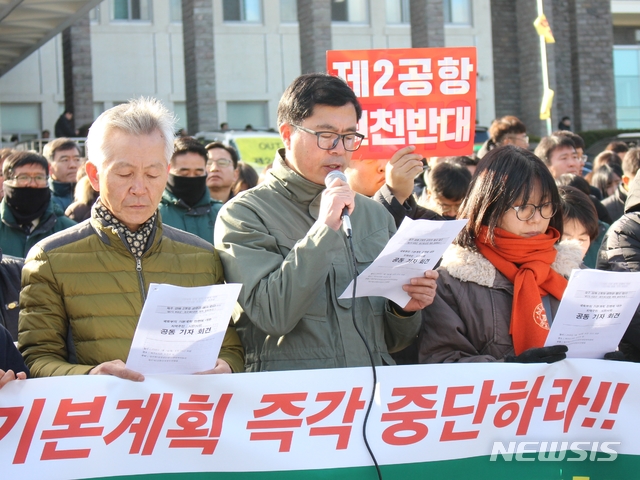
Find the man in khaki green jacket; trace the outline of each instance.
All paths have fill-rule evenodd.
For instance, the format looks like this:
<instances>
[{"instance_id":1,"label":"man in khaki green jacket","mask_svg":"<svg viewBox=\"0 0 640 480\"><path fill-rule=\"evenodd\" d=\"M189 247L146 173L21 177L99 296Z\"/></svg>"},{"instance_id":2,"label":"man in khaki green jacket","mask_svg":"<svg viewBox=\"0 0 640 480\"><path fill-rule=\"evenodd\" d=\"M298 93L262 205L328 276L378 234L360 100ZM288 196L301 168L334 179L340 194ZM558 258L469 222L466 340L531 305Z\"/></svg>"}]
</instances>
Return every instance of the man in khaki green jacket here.
<instances>
[{"instance_id":1,"label":"man in khaki green jacket","mask_svg":"<svg viewBox=\"0 0 640 480\"><path fill-rule=\"evenodd\" d=\"M157 101L140 99L109 109L98 118L89 131L87 174L94 189L100 193L89 220L35 245L27 258L23 270L18 343L25 360L34 377L80 374L106 374L139 381L144 378L141 374L126 368L125 364L138 320L150 282L186 286L202 286L223 282L221 264L211 245L195 236L162 224L157 208L167 181L169 162L173 149L173 120L168 111ZM234 328L228 327L218 360L212 369L201 373L229 373L243 370L243 350Z\"/></svg>"},{"instance_id":2,"label":"man in khaki green jacket","mask_svg":"<svg viewBox=\"0 0 640 480\"><path fill-rule=\"evenodd\" d=\"M323 74L309 74L297 78L283 95L278 110L278 121L285 148L276 159L265 182L228 202L219 213L214 231L215 244L223 264L227 281L243 284L235 324L246 351L246 371L261 371L364 366L371 363L366 348L357 331L360 330L372 352L373 362L378 365L394 364L388 352L403 348L413 340L420 326L420 310L434 301L436 273L430 271L403 287L412 298L404 309L380 297L357 298L353 306L351 299L338 299L352 279L352 262L345 236L341 230L343 208L348 208L352 215L354 249L359 272L367 267L382 250L395 230L394 220L383 206L352 191L346 182L337 180L325 189L325 178L331 170L344 170L352 154L360 145L361 136L356 131L361 108L352 90L341 79Z\"/></svg>"}]
</instances>

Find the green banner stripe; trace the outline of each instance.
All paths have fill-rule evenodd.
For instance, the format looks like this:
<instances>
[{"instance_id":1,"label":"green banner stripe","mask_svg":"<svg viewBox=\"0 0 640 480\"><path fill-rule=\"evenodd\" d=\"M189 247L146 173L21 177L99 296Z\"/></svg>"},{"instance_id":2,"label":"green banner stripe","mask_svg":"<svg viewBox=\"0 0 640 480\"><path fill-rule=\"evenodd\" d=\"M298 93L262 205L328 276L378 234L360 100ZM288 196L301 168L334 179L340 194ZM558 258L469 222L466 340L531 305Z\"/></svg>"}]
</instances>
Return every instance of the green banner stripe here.
<instances>
[{"instance_id":1,"label":"green banner stripe","mask_svg":"<svg viewBox=\"0 0 640 480\"><path fill-rule=\"evenodd\" d=\"M497 461L490 461L490 456L444 461L419 463L415 464L387 465L380 467L385 479L411 478L454 478L480 480L571 480L575 477L587 477L591 480L623 480L636 478L640 467L640 456L630 455L618 455L614 461L597 461L598 458L607 458L607 455L600 455L593 461L587 460L578 462L569 460L544 462L536 460L524 462L520 461L506 461L499 457ZM296 480L304 479L335 480L347 478L351 480L372 480L377 478L374 467L359 467L357 468L333 469L299 471L254 472L192 473L152 474L133 476L103 477L97 480L117 479L122 480ZM532 453L524 458L537 458ZM576 458L575 455L568 454L567 458Z\"/></svg>"}]
</instances>

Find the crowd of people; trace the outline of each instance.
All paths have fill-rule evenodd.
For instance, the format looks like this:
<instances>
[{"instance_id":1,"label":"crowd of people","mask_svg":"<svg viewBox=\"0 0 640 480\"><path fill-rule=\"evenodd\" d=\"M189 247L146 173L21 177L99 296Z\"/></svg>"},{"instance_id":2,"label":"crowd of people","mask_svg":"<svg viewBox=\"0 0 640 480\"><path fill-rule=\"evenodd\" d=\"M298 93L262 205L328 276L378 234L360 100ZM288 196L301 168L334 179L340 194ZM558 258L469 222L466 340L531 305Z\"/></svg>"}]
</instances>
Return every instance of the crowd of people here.
<instances>
[{"instance_id":1,"label":"crowd of people","mask_svg":"<svg viewBox=\"0 0 640 480\"><path fill-rule=\"evenodd\" d=\"M320 73L299 76L284 92L278 108L278 128L285 147L260 177L231 147L215 142L204 146L189 136L174 137L173 117L157 100L140 98L105 111L89 129L84 160L76 143L65 136L49 141L42 154L1 150L3 199L0 205L0 283L0 387L13 379L78 374L105 374L140 382L145 377L125 364L150 283L199 286L231 282L243 285L217 361L204 374L444 362L554 362L566 358L567 346L543 346L573 268L592 268L640 271L640 180L634 180L640 164L640 149L616 143L596 157L591 172L586 169L585 143L563 118L563 129L541 139L532 153L525 125L513 115L494 120L489 139L476 156L422 158L413 145L402 147L389 159L351 160L364 137L356 131L362 111L355 93L340 79ZM425 271L403 287L410 299L404 307L381 297L339 298L352 280L354 267L361 273L379 254L405 218L441 221L466 218L468 222L433 271ZM619 349L606 358L635 360L640 343L640 324L634 318ZM345 211L350 215L350 237L342 232ZM345 172L344 178L329 176L335 170Z\"/></svg>"}]
</instances>

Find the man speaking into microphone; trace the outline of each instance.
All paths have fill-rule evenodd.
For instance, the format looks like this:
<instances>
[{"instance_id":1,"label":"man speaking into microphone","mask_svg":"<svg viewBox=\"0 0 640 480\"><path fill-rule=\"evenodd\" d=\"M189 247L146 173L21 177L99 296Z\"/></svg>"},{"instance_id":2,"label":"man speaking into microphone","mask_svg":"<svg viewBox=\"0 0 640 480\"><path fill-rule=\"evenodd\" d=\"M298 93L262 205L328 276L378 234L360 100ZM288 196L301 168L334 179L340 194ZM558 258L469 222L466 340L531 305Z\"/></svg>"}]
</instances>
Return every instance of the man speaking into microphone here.
<instances>
[{"instance_id":1,"label":"man speaking into microphone","mask_svg":"<svg viewBox=\"0 0 640 480\"><path fill-rule=\"evenodd\" d=\"M363 139L356 129L362 110L353 91L340 78L318 73L301 75L285 90L278 107L278 126L285 148L280 150L265 182L226 203L219 213L214 231L215 244L223 264L227 282L243 284L234 317L235 325L245 349L246 371L263 371L364 366L371 364L366 346L354 326L352 314L372 353L376 365L394 364L389 353L403 348L413 340L420 326L420 310L431 304L435 295L437 273L431 270L403 287L412 299L404 309L381 297L365 297L352 299L338 299L353 278L353 263L346 235L341 229L345 206L350 216L357 271L362 272L378 255L396 230L393 218L382 205L352 191L346 182L338 178L330 178L325 188L325 179L331 171L343 171Z\"/></svg>"}]
</instances>

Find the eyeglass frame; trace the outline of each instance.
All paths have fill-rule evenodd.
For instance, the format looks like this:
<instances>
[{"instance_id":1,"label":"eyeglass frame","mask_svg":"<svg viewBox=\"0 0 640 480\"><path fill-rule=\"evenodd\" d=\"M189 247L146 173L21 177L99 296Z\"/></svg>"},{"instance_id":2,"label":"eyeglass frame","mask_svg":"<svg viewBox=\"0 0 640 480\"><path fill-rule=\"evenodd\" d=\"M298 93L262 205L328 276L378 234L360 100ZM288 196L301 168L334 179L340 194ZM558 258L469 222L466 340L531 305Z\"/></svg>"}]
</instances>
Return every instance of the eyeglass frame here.
<instances>
[{"instance_id":1,"label":"eyeglass frame","mask_svg":"<svg viewBox=\"0 0 640 480\"><path fill-rule=\"evenodd\" d=\"M37 186L39 185L37 178L39 177L43 178L42 185L42 189L48 182L49 176L45 174L41 175L37 175L33 176L24 173L12 177L4 181L10 184L13 182L21 188L30 186L32 182ZM19 185L18 181L18 177L22 177L20 176L30 179L23 185Z\"/></svg>"},{"instance_id":2,"label":"eyeglass frame","mask_svg":"<svg viewBox=\"0 0 640 480\"><path fill-rule=\"evenodd\" d=\"M535 215L536 211L539 211L542 218L546 220L551 219L557 212L557 206L551 202L546 202L540 205L531 204L527 204L516 206L512 206L508 209L514 209L516 213L516 218L520 221L528 221L532 219ZM519 214L520 212L520 208L530 206L534 207L533 213L529 217L525 219L520 218ZM543 215L542 210L546 205L551 205L553 208L551 215L547 217Z\"/></svg>"},{"instance_id":3,"label":"eyeglass frame","mask_svg":"<svg viewBox=\"0 0 640 480\"><path fill-rule=\"evenodd\" d=\"M317 137L317 145L319 149L326 150L332 150L336 148L338 144L340 139L342 139L343 146L346 151L353 152L358 150L362 144L365 137L364 135L357 132L352 132L344 134L340 134L335 132L325 131L315 131L299 125L291 123L291 127L292 126ZM322 134L337 135L331 147L327 148L320 146L320 140ZM360 142L356 148L354 149L347 148L345 141L345 137L349 136L353 136L360 139Z\"/></svg>"},{"instance_id":4,"label":"eyeglass frame","mask_svg":"<svg viewBox=\"0 0 640 480\"><path fill-rule=\"evenodd\" d=\"M450 204L442 204L439 200L435 199L434 202L440 209L443 215L446 212L450 212L455 211L456 215L460 209L462 201L461 199L459 203L457 203L452 205Z\"/></svg>"},{"instance_id":5,"label":"eyeglass frame","mask_svg":"<svg viewBox=\"0 0 640 480\"><path fill-rule=\"evenodd\" d=\"M205 164L205 169L208 171L212 171L211 168L212 164L214 163L220 167L224 168L230 166L232 166L234 163L232 159L221 158L219 159L212 159L208 158ZM224 165L220 165L219 161L228 162L228 164Z\"/></svg>"}]
</instances>

